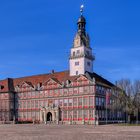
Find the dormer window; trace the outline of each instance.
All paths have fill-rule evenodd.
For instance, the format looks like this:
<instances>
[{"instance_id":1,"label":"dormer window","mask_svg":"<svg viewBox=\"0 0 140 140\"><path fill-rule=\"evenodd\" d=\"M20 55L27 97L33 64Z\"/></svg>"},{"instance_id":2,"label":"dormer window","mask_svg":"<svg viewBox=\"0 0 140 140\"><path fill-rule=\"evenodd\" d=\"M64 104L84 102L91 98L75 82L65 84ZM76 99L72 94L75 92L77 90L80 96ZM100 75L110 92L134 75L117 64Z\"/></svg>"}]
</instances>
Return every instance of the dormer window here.
<instances>
[{"instance_id":1,"label":"dormer window","mask_svg":"<svg viewBox=\"0 0 140 140\"><path fill-rule=\"evenodd\" d=\"M0 85L0 90L1 90L5 87L3 85Z\"/></svg>"}]
</instances>

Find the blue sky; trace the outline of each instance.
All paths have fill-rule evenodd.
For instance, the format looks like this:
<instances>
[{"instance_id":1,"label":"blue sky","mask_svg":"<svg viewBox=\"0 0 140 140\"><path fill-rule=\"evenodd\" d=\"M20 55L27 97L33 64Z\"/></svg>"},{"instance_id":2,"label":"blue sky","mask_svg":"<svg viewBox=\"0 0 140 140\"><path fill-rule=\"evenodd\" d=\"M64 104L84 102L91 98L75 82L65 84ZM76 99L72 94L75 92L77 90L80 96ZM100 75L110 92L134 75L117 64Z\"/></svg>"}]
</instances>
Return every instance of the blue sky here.
<instances>
[{"instance_id":1,"label":"blue sky","mask_svg":"<svg viewBox=\"0 0 140 140\"><path fill-rule=\"evenodd\" d=\"M56 71L67 70L69 67L68 62L69 52L72 45L73 39L77 29L76 22L80 15L79 8L82 0L11 0L0 1L0 20L1 18L0 27L0 79L4 79L8 77L19 77L37 74L49 73L53 68ZM140 0L83 0L85 6L84 15L87 20L87 32L89 33L91 40L91 46L96 57L94 64L94 70L95 72L113 82L121 78L140 79L140 15Z\"/></svg>"}]
</instances>

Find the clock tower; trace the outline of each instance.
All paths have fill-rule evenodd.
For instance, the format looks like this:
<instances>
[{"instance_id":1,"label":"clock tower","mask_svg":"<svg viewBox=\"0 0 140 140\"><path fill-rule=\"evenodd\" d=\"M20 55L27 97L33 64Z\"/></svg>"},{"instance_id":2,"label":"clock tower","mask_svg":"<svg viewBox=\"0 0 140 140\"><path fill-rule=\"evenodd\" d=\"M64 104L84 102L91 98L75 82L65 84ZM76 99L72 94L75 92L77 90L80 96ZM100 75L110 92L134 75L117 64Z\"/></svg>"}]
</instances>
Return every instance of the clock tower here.
<instances>
[{"instance_id":1,"label":"clock tower","mask_svg":"<svg viewBox=\"0 0 140 140\"><path fill-rule=\"evenodd\" d=\"M69 62L70 68L70 76L78 75L81 74L85 74L86 71L92 73L93 71L93 61L95 58L92 53L92 48L90 46L90 40L88 34L86 32L86 27L85 29L86 24L86 20L83 15L83 7L84 7L82 4L81 9L81 15L78 20L77 24L78 28L78 30L74 39L73 47L71 49Z\"/></svg>"}]
</instances>

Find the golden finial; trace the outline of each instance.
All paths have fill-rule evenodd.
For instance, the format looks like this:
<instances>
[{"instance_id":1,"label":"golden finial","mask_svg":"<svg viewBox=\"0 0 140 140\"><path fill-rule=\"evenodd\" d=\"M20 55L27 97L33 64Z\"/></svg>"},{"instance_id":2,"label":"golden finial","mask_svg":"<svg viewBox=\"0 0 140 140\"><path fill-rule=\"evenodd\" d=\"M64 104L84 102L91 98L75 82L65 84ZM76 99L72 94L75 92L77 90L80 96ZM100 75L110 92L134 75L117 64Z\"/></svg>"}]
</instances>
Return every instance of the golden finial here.
<instances>
[{"instance_id":1,"label":"golden finial","mask_svg":"<svg viewBox=\"0 0 140 140\"><path fill-rule=\"evenodd\" d=\"M84 7L83 3L80 7L80 10L82 16L83 14Z\"/></svg>"}]
</instances>

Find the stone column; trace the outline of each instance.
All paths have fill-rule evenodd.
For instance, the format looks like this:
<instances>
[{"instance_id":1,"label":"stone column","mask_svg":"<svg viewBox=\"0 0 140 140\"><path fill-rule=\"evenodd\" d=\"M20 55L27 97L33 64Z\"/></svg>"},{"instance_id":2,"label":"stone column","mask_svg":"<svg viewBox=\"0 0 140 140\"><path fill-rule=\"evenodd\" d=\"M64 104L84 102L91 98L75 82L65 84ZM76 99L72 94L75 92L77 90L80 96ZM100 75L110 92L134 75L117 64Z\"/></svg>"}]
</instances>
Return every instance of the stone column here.
<instances>
[{"instance_id":1,"label":"stone column","mask_svg":"<svg viewBox=\"0 0 140 140\"><path fill-rule=\"evenodd\" d=\"M44 123L47 124L46 115L46 111L44 111Z\"/></svg>"},{"instance_id":2,"label":"stone column","mask_svg":"<svg viewBox=\"0 0 140 140\"><path fill-rule=\"evenodd\" d=\"M59 124L59 109L57 109L56 112L56 124Z\"/></svg>"},{"instance_id":3,"label":"stone column","mask_svg":"<svg viewBox=\"0 0 140 140\"><path fill-rule=\"evenodd\" d=\"M42 117L42 110L40 110L40 122L42 123L43 122Z\"/></svg>"}]
</instances>

